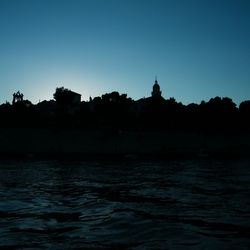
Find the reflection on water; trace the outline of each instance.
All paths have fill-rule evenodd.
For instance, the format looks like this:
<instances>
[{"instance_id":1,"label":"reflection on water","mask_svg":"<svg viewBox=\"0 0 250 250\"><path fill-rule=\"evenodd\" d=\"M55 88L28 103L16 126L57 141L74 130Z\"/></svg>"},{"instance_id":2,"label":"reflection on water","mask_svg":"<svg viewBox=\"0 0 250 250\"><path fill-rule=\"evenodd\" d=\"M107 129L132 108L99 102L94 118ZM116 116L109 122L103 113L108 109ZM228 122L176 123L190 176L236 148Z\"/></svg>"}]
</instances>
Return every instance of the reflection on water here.
<instances>
[{"instance_id":1,"label":"reflection on water","mask_svg":"<svg viewBox=\"0 0 250 250\"><path fill-rule=\"evenodd\" d=\"M116 162L86 161L63 162L57 161L6 161L0 163L0 247L8 247L12 249L29 248L80 249L250 249L250 160L202 160L170 161L139 161Z\"/></svg>"}]
</instances>

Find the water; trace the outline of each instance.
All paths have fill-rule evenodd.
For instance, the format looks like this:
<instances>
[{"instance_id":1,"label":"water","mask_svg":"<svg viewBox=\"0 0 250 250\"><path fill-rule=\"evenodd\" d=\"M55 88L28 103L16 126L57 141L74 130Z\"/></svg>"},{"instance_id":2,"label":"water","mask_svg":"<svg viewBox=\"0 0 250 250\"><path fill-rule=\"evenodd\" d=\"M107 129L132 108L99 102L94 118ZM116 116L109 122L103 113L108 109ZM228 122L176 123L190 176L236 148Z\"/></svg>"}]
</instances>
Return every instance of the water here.
<instances>
[{"instance_id":1,"label":"water","mask_svg":"<svg viewBox=\"0 0 250 250\"><path fill-rule=\"evenodd\" d=\"M200 160L164 161L129 161L125 162L91 161L6 161L0 163L0 247L11 249L129 249L250 249L250 160Z\"/></svg>"}]
</instances>

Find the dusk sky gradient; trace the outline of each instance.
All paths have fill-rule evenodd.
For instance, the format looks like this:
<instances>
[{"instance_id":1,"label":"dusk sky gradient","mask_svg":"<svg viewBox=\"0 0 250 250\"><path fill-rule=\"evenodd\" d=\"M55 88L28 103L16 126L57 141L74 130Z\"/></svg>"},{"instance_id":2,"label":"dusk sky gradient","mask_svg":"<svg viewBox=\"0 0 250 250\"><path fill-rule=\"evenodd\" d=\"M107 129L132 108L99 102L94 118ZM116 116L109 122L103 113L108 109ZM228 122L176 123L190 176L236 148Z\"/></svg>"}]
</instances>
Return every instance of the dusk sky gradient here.
<instances>
[{"instance_id":1,"label":"dusk sky gradient","mask_svg":"<svg viewBox=\"0 0 250 250\"><path fill-rule=\"evenodd\" d=\"M165 98L174 97L179 101L185 104L207 100L214 96L229 97L238 104L242 101L250 99L250 0L87 0L0 0L0 103L7 101L12 101L12 94L18 90L22 92L25 98L36 104L39 100L51 100L56 87L63 86L81 94L83 100L113 91L127 94L134 99L150 96L153 83L156 74Z\"/></svg>"}]
</instances>

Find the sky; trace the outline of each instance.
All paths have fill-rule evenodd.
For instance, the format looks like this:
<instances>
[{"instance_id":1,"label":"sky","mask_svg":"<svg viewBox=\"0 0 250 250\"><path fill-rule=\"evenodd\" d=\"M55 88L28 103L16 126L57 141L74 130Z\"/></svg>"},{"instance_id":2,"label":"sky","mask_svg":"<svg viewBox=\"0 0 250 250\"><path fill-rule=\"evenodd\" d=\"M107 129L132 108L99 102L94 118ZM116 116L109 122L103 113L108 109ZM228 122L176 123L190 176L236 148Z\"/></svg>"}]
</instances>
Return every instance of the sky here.
<instances>
[{"instance_id":1,"label":"sky","mask_svg":"<svg viewBox=\"0 0 250 250\"><path fill-rule=\"evenodd\" d=\"M150 96L156 75L161 88L163 97L168 98L173 97L179 102L186 104L191 103L199 103L203 100L207 101L214 96L229 97L237 104L250 98L250 0L244 0L0 0L0 103L11 102L13 93L19 90L24 94L24 98L36 103L40 101L53 99L53 94L56 88L63 86L82 95L82 101L114 91L125 93L134 100Z\"/></svg>"}]
</instances>

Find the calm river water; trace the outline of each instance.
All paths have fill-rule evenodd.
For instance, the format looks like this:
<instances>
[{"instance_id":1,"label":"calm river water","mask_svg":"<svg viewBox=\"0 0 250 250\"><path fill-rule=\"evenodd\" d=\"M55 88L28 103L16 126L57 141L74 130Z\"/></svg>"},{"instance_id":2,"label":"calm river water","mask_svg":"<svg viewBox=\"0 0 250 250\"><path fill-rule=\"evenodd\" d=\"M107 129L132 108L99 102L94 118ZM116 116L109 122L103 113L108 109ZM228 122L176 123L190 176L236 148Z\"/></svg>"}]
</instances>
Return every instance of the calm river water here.
<instances>
[{"instance_id":1,"label":"calm river water","mask_svg":"<svg viewBox=\"0 0 250 250\"><path fill-rule=\"evenodd\" d=\"M99 161L1 161L0 166L0 248L17 249L117 249L242 249L250 249L250 160L228 160L196 159L196 160L136 161L125 161L121 162Z\"/></svg>"}]
</instances>

